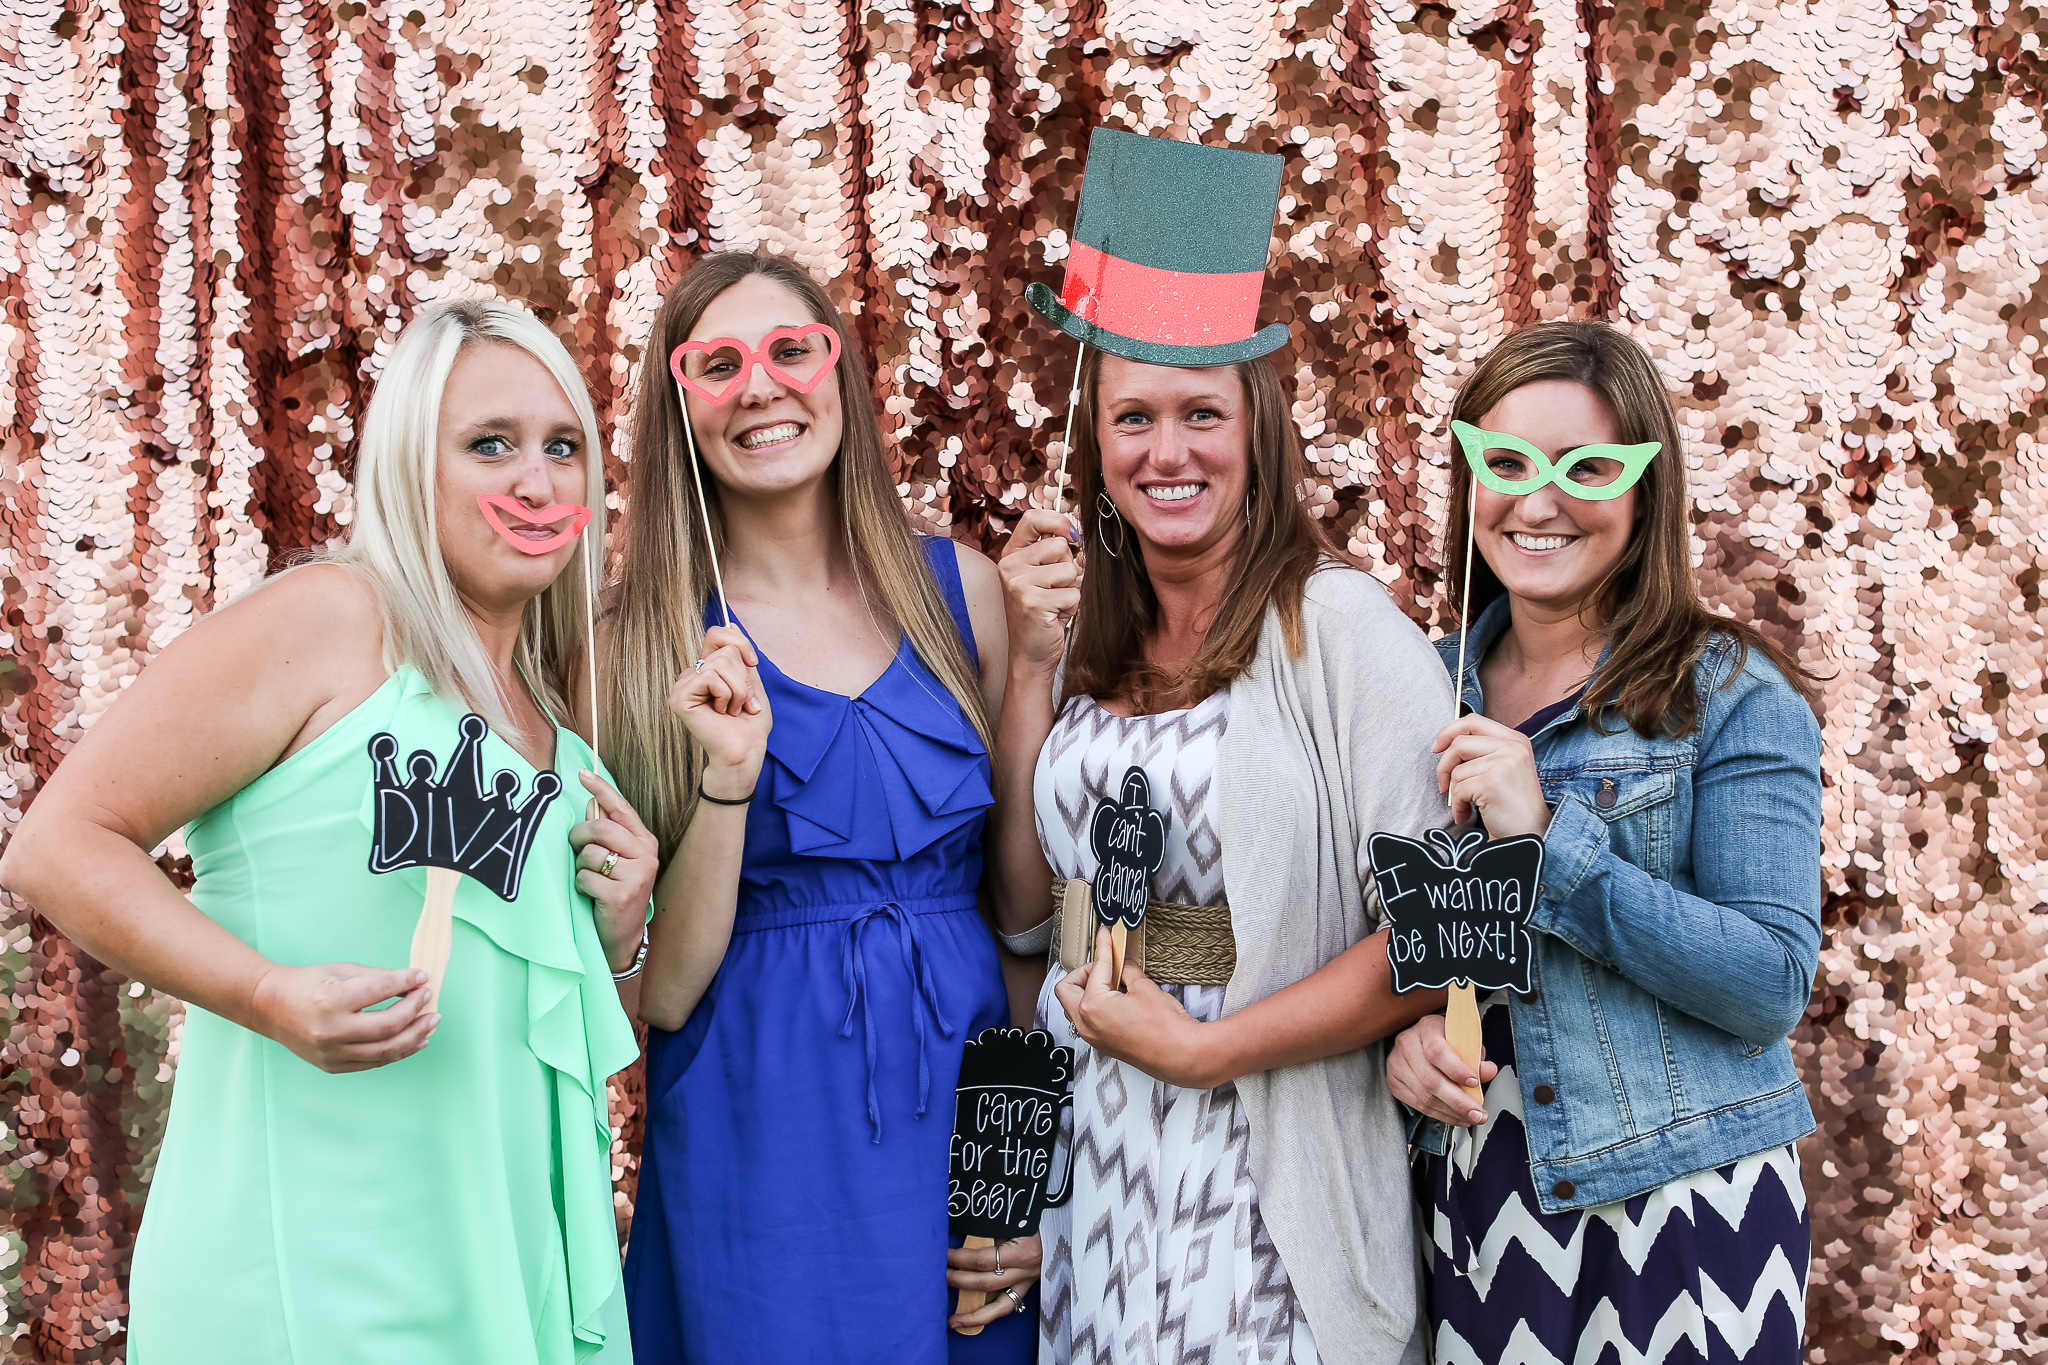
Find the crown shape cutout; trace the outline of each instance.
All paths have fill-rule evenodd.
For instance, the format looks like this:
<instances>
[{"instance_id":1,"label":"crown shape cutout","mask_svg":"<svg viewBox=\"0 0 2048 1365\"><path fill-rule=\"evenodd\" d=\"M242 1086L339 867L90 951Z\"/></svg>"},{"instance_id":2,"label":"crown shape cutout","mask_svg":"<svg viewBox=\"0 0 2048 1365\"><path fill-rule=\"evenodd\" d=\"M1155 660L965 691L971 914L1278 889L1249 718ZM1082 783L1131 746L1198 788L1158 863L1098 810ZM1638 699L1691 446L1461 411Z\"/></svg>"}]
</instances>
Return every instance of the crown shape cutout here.
<instances>
[{"instance_id":1,"label":"crown shape cutout","mask_svg":"<svg viewBox=\"0 0 2048 1365\"><path fill-rule=\"evenodd\" d=\"M515 801L521 781L513 771L500 769L485 790L480 750L489 725L473 712L460 720L461 739L439 782L434 781L435 755L418 749L406 761L407 775L402 779L396 764L399 744L390 732L377 733L368 743L375 789L375 823L369 866L373 874L423 866L450 869L477 880L508 903L516 899L526 858L546 809L563 788L560 777L552 771L539 772L523 805Z\"/></svg>"}]
</instances>

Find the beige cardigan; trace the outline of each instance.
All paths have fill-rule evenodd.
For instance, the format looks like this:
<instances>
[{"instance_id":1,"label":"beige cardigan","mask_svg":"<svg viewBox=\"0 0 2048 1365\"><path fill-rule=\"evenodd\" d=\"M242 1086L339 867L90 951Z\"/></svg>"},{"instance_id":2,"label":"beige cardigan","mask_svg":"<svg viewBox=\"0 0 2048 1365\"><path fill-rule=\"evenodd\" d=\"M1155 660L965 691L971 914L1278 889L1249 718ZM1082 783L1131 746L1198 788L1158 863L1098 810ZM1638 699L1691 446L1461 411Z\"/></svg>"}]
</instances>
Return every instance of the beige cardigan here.
<instances>
[{"instance_id":1,"label":"beige cardigan","mask_svg":"<svg viewBox=\"0 0 2048 1365\"><path fill-rule=\"evenodd\" d=\"M1448 809L1436 786L1433 736L1455 716L1454 691L1437 652L1373 577L1357 570L1330 566L1310 579L1304 609L1305 649L1290 659L1276 612L1267 613L1254 666L1232 684L1230 717L1218 754L1222 855L1238 959L1223 1003L1226 1015L1312 973L1380 926L1365 845L1372 832L1390 831L1412 837L1448 823ZM1262 1215L1325 1361L1362 1365L1421 1360L1416 1249L1403 1124L1385 1081L1384 1043L1319 1061L1245 1076L1236 1082L1250 1124L1252 1173Z\"/></svg>"},{"instance_id":2,"label":"beige cardigan","mask_svg":"<svg viewBox=\"0 0 2048 1365\"><path fill-rule=\"evenodd\" d=\"M1231 685L1231 711L1218 756L1222 857L1238 960L1223 1003L1226 1015L1314 972L1379 926L1366 851L1367 837L1382 829L1414 837L1449 820L1435 777L1434 735L1454 716L1452 685L1435 650L1372 576L1330 563L1310 579L1304 605L1304 651L1289 658L1278 614L1268 610L1253 666ZM1418 1319L1417 1255L1402 1122L1385 1084L1384 1043L1324 1060L1241 1077L1236 1084L1249 1120L1251 1167L1262 1215L1325 1361L1377 1365L1425 1359ZM1049 925L1009 940L1021 951L1042 950Z\"/></svg>"}]
</instances>

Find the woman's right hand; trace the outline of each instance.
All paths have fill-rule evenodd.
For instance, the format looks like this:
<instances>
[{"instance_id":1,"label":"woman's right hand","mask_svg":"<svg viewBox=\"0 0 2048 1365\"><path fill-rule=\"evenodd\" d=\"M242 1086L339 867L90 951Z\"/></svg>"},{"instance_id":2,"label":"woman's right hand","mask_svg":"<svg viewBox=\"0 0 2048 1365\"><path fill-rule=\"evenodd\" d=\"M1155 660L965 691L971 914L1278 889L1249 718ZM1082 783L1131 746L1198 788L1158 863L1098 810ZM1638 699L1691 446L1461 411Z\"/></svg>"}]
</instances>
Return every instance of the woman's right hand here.
<instances>
[{"instance_id":1,"label":"woman's right hand","mask_svg":"<svg viewBox=\"0 0 2048 1365\"><path fill-rule=\"evenodd\" d=\"M251 998L262 1033L326 1073L362 1071L400 1061L425 1047L441 1016L429 1010L431 996L424 971L374 968L348 962L307 966L272 965L259 977ZM390 1007L374 1011L368 1007L397 996Z\"/></svg>"},{"instance_id":2,"label":"woman's right hand","mask_svg":"<svg viewBox=\"0 0 2048 1365\"><path fill-rule=\"evenodd\" d=\"M705 632L703 658L679 675L668 697L669 708L678 715L708 756L705 778L714 795L735 799L754 788L765 754L773 717L758 672L759 658L750 640L735 626L717 626Z\"/></svg>"},{"instance_id":3,"label":"woman's right hand","mask_svg":"<svg viewBox=\"0 0 2048 1365\"><path fill-rule=\"evenodd\" d=\"M1065 647L1066 624L1080 604L1080 571L1074 554L1080 535L1077 525L1067 516L1046 508L1027 510L1020 519L997 566L1003 587L1011 660L1049 670L1060 658Z\"/></svg>"},{"instance_id":4,"label":"woman's right hand","mask_svg":"<svg viewBox=\"0 0 2048 1365\"><path fill-rule=\"evenodd\" d=\"M1398 1035L1388 1055L1387 1074L1389 1089L1398 1100L1428 1117L1459 1127L1469 1127L1486 1122L1485 1109L1474 1107L1465 1088L1489 1083L1499 1072L1495 1063L1482 1061L1477 1078L1447 1039L1443 1015L1433 1014L1424 1017Z\"/></svg>"}]
</instances>

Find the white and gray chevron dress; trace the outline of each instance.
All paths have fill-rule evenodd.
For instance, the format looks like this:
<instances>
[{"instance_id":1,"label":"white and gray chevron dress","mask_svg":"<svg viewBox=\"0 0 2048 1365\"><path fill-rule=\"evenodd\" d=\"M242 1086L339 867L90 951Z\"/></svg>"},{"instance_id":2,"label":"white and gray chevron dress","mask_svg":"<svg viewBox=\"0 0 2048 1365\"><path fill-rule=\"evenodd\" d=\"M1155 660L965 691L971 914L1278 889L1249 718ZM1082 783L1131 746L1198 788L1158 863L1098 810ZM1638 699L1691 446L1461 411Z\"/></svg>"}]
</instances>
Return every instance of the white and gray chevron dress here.
<instances>
[{"instance_id":1,"label":"white and gray chevron dress","mask_svg":"<svg viewBox=\"0 0 2048 1365\"><path fill-rule=\"evenodd\" d=\"M1055 965L1039 995L1037 1021L1075 1051L1073 1196L1043 1216L1040 1365L1254 1365L1261 1362L1317 1363L1313 1338L1261 1216L1250 1172L1249 1126L1233 1084L1202 1092L1162 1084L1125 1063L1097 1056L1074 1033L1052 990L1064 973ZM1086 838L1090 816L1105 796L1117 799L1128 767L1141 766L1167 825L1167 850L1150 892L1155 899L1202 905L1226 904L1214 775L1218 745L1229 720L1229 695L1225 690L1186 710L1129 718L1114 716L1086 697L1066 704L1041 751L1033 783L1039 836L1055 876L1093 879L1097 865ZM1165 986L1197 1020L1220 1017L1224 987Z\"/></svg>"}]
</instances>

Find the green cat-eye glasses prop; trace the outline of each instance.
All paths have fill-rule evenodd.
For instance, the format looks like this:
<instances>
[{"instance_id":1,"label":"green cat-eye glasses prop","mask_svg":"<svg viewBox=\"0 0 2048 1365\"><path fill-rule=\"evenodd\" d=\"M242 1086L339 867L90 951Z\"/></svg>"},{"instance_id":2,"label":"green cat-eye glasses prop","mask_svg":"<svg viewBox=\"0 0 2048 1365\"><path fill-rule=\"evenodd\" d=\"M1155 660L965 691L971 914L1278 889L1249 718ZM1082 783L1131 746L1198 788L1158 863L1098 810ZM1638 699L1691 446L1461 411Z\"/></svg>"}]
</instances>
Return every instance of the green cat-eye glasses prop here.
<instances>
[{"instance_id":1,"label":"green cat-eye glasses prop","mask_svg":"<svg viewBox=\"0 0 2048 1365\"><path fill-rule=\"evenodd\" d=\"M1632 445L1595 444L1576 447L1553 464L1537 447L1514 435L1489 431L1458 420L1450 424L1475 477L1488 488L1511 497L1530 494L1550 482L1572 498L1594 502L1616 498L1634 486L1662 446L1655 442ZM1524 471L1533 469L1533 474L1511 479L1491 467L1487 452L1501 449L1521 458Z\"/></svg>"}]
</instances>

